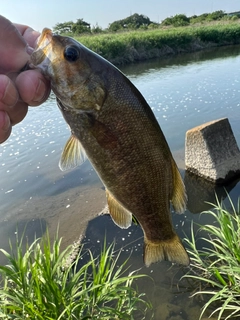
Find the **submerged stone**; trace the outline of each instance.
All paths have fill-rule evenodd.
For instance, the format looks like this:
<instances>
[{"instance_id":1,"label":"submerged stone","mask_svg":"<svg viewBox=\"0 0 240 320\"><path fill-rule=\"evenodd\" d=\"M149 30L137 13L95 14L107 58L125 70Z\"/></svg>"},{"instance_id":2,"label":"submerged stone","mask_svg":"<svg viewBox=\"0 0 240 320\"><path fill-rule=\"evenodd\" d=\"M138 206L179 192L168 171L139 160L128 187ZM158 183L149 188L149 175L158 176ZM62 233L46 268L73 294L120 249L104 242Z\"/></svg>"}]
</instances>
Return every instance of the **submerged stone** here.
<instances>
[{"instance_id":1,"label":"submerged stone","mask_svg":"<svg viewBox=\"0 0 240 320\"><path fill-rule=\"evenodd\" d=\"M187 131L185 143L185 160L186 170L211 181L217 184L221 184L234 179L240 174L240 152L229 122L227 118L223 118L203 124Z\"/></svg>"}]
</instances>

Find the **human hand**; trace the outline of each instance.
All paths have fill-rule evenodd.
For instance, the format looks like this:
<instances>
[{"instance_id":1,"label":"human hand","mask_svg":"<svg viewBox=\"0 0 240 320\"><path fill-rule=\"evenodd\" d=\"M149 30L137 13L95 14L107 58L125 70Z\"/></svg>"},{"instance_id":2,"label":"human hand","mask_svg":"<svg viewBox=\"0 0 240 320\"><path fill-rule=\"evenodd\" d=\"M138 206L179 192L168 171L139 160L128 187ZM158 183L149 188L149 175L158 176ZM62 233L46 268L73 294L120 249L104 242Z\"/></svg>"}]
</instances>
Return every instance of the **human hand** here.
<instances>
[{"instance_id":1,"label":"human hand","mask_svg":"<svg viewBox=\"0 0 240 320\"><path fill-rule=\"evenodd\" d=\"M31 70L21 71L26 65L29 59L29 55L33 50L36 41L39 35L39 33L25 25L13 24L8 20L2 16L0 16L0 99L0 143L4 142L10 135L13 126L23 120L28 110L28 106L36 106L41 104L48 98L50 91L50 82L37 70Z\"/></svg>"}]
</instances>

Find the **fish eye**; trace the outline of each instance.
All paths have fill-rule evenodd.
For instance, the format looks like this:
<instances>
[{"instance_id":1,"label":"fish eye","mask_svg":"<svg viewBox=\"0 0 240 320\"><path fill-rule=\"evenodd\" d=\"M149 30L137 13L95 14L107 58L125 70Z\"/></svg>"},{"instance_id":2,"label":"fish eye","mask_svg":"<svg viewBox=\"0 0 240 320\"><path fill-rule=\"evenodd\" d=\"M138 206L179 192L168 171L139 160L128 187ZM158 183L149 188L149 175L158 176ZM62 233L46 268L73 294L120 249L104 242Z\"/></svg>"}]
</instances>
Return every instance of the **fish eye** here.
<instances>
[{"instance_id":1,"label":"fish eye","mask_svg":"<svg viewBox=\"0 0 240 320\"><path fill-rule=\"evenodd\" d=\"M72 62L76 61L79 57L80 53L79 54L79 49L77 47L73 46L67 46L64 51L64 57L67 61Z\"/></svg>"}]
</instances>

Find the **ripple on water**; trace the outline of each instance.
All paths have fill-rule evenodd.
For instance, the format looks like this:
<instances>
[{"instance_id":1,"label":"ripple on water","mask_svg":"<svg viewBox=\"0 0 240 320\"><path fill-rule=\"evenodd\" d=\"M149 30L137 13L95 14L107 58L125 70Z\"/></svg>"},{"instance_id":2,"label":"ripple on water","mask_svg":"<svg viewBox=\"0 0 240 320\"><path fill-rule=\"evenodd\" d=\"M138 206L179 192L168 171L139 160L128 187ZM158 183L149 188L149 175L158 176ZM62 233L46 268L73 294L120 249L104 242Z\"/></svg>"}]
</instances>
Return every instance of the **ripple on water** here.
<instances>
[{"instance_id":1,"label":"ripple on water","mask_svg":"<svg viewBox=\"0 0 240 320\"><path fill-rule=\"evenodd\" d=\"M31 108L25 120L14 127L11 137L0 147L0 168L1 176L0 195L1 199L0 206L0 242L3 247L8 246L8 237L15 234L11 231L18 221L30 221L37 218L47 223L52 233L56 231L56 226L60 220L66 242L71 242L79 238L80 226L93 216L106 199L98 177L87 160L81 167L62 173L57 166L62 149L69 136L69 129L56 105L53 94L49 100L39 108ZM178 163L183 162L185 133L188 129L214 119L228 117L237 141L240 142L240 115L239 111L240 101L239 79L240 57L236 53L236 49L230 47L228 57L223 47L222 56L220 51L215 49L211 55L207 52L179 56L127 67L124 70L146 99L156 116ZM154 277L154 286L144 283L140 285L152 300L157 314L164 320L170 317L169 306L176 305L175 312L181 312L183 319L196 319L200 313L189 314L191 307L186 301L190 301L186 295L176 297L171 290L173 279L178 279L176 267L167 262L156 264L147 269L142 265L143 236L141 228L134 225L129 229L123 230L115 226L107 215L95 218L87 225L85 241L89 247L99 251L106 233L108 243L115 239L117 244L117 249L122 250L125 255L123 259L131 253L131 261L132 267L140 268L145 273ZM188 209L185 214L180 216L173 213L173 223L179 235L184 238L184 232L189 232L192 220L199 222L199 215L193 215ZM240 184L235 184L229 191L235 201L239 193ZM209 223L207 215L202 215L203 223ZM190 201L189 205L196 206L196 202ZM190 186L195 182L187 180ZM36 230L37 222L31 229ZM195 192L197 188L189 188ZM196 197L200 198L200 191Z\"/></svg>"}]
</instances>

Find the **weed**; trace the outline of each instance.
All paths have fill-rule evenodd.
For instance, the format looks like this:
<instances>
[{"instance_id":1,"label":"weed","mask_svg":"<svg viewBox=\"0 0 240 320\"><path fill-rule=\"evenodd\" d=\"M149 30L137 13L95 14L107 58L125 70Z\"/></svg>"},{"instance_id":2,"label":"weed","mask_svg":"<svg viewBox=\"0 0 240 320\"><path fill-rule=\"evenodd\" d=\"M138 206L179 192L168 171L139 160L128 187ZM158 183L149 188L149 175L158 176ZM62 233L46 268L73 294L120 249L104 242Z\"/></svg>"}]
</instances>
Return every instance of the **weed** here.
<instances>
[{"instance_id":1,"label":"weed","mask_svg":"<svg viewBox=\"0 0 240 320\"><path fill-rule=\"evenodd\" d=\"M60 252L61 239L56 238L51 246L48 234L44 240L36 239L23 254L22 239L16 243L16 254L11 245L11 254L2 249L1 250L10 263L5 266L0 266L0 271L2 278L2 286L0 290L0 319L34 319L39 320L82 319L134 319L135 312L141 317L137 319L145 319L145 312L152 306L143 299L143 294L139 294L133 286L134 281L144 276L131 272L127 275L126 260L123 264L118 265L119 254L114 253L114 244L107 247L105 242L99 258L94 258L90 251L88 261L83 264L84 255L82 248L74 261L69 264L68 256L72 254L72 246Z\"/></svg>"},{"instance_id":2,"label":"weed","mask_svg":"<svg viewBox=\"0 0 240 320\"><path fill-rule=\"evenodd\" d=\"M191 271L183 277L189 278L195 281L199 288L192 296L200 295L210 297L205 304L201 313L200 320L206 310L212 308L213 310L211 316L217 314L218 320L223 319L232 319L240 317L240 222L239 201L236 209L230 199L231 206L231 212L218 202L214 209L205 213L212 215L216 221L216 225L204 225L200 227L200 231L204 231L204 233L208 235L201 238L208 245L201 249L197 249L195 237L192 225L191 239L185 239L189 247L188 250L191 260Z\"/></svg>"}]
</instances>

